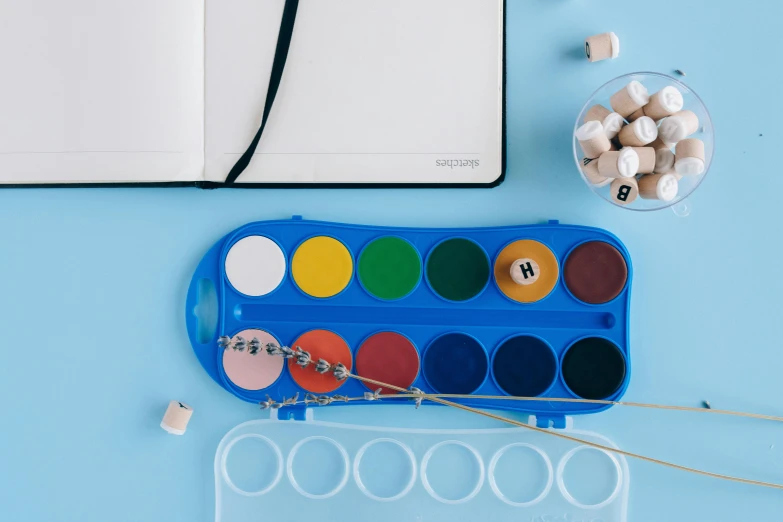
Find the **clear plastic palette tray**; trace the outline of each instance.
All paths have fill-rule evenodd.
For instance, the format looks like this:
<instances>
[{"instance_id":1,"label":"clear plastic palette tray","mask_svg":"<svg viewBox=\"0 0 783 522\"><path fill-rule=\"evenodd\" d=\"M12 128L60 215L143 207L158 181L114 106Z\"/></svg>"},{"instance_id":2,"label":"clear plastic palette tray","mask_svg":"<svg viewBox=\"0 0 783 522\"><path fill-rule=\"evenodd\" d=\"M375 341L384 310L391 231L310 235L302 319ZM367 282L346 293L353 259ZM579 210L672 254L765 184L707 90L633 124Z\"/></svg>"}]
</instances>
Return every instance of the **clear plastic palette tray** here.
<instances>
[{"instance_id":1,"label":"clear plastic palette tray","mask_svg":"<svg viewBox=\"0 0 783 522\"><path fill-rule=\"evenodd\" d=\"M361 426L314 420L314 410L308 410L306 421L278 420L276 411L271 411L269 419L243 423L232 429L221 439L215 458L216 522L329 520L373 522L444 520L456 521L479 520L529 522L626 522L630 475L624 457L521 428L473 429L410 429ZM615 448L615 444L599 434L574 430L570 425L560 432Z\"/></svg>"}]
</instances>

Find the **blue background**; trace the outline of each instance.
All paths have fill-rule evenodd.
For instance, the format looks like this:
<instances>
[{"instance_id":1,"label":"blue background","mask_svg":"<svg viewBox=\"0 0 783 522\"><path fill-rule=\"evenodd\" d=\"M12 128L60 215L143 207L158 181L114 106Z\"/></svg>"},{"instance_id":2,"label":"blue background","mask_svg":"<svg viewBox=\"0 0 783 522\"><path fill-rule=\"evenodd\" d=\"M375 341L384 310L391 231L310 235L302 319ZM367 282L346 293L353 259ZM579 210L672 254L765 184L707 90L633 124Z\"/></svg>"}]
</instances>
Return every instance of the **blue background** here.
<instances>
[{"instance_id":1,"label":"blue background","mask_svg":"<svg viewBox=\"0 0 783 522\"><path fill-rule=\"evenodd\" d=\"M186 287L200 257L225 233L249 221L302 214L311 219L400 226L475 226L535 223L547 219L606 228L624 240L634 260L636 275L632 307L633 376L625 399L696 406L708 399L714 407L780 413L782 350L779 199L782 190L780 104L780 31L783 3L770 1L662 0L655 2L563 0L508 0L508 171L506 183L493 190L311 190L205 191L185 189L9 190L0 191L0 319L3 353L0 369L0 518L8 520L130 520L213 521L212 459L219 440L233 425L262 415L213 384L192 354L182 320ZM702 96L712 113L718 138L713 169L692 199L692 216L682 219L667 210L644 215L615 208L590 193L577 174L570 152L573 121L590 92L612 77L641 69L671 73L676 67L687 72L686 82ZM783 429L774 423L703 415L615 408L605 413L576 419L576 427L601 432L626 449L714 471L783 482ZM777 519L783 507L781 492L716 481L631 460L630 520L635 522ZM433 407L425 409L359 407L319 412L321 418L407 425L479 426L482 420ZM620 59L589 65L580 54L584 36L612 30L623 40ZM196 410L185 437L168 436L157 427L169 399L188 401Z\"/></svg>"}]
</instances>

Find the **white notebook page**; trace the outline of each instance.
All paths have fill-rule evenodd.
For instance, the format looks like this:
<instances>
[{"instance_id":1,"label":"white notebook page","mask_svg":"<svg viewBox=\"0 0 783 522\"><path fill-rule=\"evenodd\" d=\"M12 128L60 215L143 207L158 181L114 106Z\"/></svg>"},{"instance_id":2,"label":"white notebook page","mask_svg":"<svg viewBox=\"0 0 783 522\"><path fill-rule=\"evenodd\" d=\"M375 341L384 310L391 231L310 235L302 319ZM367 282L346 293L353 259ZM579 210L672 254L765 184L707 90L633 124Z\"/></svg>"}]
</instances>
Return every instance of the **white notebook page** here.
<instances>
[{"instance_id":1,"label":"white notebook page","mask_svg":"<svg viewBox=\"0 0 783 522\"><path fill-rule=\"evenodd\" d=\"M500 176L502 137L502 0L301 0L288 58L278 95L262 140L248 169L239 177L238 182L363 183L491 183ZM222 182L259 128L284 0L206 0L206 180Z\"/></svg>"},{"instance_id":2,"label":"white notebook page","mask_svg":"<svg viewBox=\"0 0 783 522\"><path fill-rule=\"evenodd\" d=\"M204 0L0 0L0 184L198 181L203 178L203 128Z\"/></svg>"}]
</instances>

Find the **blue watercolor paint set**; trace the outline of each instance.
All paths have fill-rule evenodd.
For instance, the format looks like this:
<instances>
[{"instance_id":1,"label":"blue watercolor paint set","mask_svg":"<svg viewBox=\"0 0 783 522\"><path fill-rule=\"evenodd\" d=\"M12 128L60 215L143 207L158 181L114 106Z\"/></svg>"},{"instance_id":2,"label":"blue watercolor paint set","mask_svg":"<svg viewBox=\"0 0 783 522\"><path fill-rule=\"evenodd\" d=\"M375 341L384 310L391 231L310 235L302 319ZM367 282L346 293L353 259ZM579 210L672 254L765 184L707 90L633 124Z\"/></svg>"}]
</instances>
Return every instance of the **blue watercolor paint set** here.
<instances>
[{"instance_id":1,"label":"blue watercolor paint set","mask_svg":"<svg viewBox=\"0 0 783 522\"><path fill-rule=\"evenodd\" d=\"M564 427L566 415L594 413L609 406L597 404L482 399L469 397L487 395L613 400L622 397L630 378L629 313L632 267L628 251L615 236L603 230L554 222L538 225L454 229L377 227L309 221L297 216L289 220L254 222L231 232L215 244L199 263L188 289L185 314L188 333L194 351L205 370L222 387L248 403L307 394L357 397L374 388L352 378L342 382L263 351L255 355L218 345L219 337L299 347L332 363L342 363L355 374L403 388L415 387L426 393L464 395L454 401L475 407L508 409L535 414L539 426ZM285 408L295 418L304 418L304 408ZM404 399L390 399L381 403L398 403Z\"/></svg>"}]
</instances>

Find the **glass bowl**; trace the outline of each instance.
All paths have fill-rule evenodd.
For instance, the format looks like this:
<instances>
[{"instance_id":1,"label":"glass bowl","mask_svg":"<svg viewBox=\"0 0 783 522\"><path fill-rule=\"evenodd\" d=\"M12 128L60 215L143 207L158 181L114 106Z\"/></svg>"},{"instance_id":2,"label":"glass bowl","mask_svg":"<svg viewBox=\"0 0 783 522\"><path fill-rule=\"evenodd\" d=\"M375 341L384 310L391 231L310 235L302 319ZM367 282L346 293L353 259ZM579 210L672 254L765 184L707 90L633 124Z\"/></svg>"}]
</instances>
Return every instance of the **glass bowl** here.
<instances>
[{"instance_id":1,"label":"glass bowl","mask_svg":"<svg viewBox=\"0 0 783 522\"><path fill-rule=\"evenodd\" d=\"M580 112L574 128L573 151L577 168L583 180L591 190L611 204L633 211L652 211L671 207L677 215L685 216L690 213L690 207L686 200L698 187L706 177L713 159L715 138L713 125L709 112L700 97L690 88L679 80L664 74L649 72L637 72L618 77L606 83L593 93ZM652 94L667 86L674 86L682 93L684 101L683 110L693 111L699 118L699 131L688 137L701 139L705 145L705 167L702 174L693 176L683 176L679 181L678 195L671 201L637 198L631 204L621 205L612 200L609 186L595 186L585 176L582 170L583 153L575 134L577 129L582 125L586 113L592 106L599 104L611 110L610 97L634 80L641 82L648 90Z\"/></svg>"}]
</instances>

